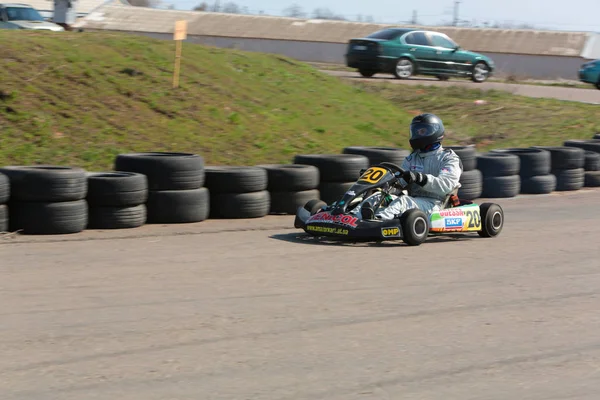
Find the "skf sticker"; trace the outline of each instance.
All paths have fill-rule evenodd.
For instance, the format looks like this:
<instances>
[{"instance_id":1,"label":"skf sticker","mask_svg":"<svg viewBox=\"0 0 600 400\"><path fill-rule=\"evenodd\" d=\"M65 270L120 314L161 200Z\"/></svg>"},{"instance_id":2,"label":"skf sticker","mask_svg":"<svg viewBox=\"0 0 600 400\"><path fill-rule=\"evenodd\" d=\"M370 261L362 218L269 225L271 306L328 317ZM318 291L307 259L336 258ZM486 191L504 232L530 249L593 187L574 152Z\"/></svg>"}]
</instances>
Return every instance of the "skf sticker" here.
<instances>
[{"instance_id":1,"label":"skf sticker","mask_svg":"<svg viewBox=\"0 0 600 400\"><path fill-rule=\"evenodd\" d=\"M463 219L461 218L445 218L445 227L448 228L462 228L463 224Z\"/></svg>"},{"instance_id":2,"label":"skf sticker","mask_svg":"<svg viewBox=\"0 0 600 400\"><path fill-rule=\"evenodd\" d=\"M395 227L391 228L381 228L381 232L383 237L398 237L400 236L400 232L399 228Z\"/></svg>"}]
</instances>

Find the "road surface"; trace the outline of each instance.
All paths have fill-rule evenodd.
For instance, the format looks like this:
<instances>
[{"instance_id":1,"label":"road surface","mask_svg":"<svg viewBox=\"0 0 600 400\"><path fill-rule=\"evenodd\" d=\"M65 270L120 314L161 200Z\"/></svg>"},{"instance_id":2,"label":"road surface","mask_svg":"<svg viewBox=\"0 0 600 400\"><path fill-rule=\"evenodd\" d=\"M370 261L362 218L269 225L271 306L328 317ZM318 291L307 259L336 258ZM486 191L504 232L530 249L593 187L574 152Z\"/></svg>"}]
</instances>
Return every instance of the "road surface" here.
<instances>
[{"instance_id":1,"label":"road surface","mask_svg":"<svg viewBox=\"0 0 600 400\"><path fill-rule=\"evenodd\" d=\"M550 400L559 399L596 400L600 389L600 255L598 248L600 191L585 191L499 200L507 213L504 232L494 240L471 236L431 239L420 247L408 247L398 242L367 245L320 244L291 228L293 217L287 216L245 221L212 221L182 226L146 226L131 231L91 232L68 236L21 237L10 235L0 239L0 391L2 400L197 400L290 399L373 400L377 399L478 400Z\"/></svg>"}]
</instances>

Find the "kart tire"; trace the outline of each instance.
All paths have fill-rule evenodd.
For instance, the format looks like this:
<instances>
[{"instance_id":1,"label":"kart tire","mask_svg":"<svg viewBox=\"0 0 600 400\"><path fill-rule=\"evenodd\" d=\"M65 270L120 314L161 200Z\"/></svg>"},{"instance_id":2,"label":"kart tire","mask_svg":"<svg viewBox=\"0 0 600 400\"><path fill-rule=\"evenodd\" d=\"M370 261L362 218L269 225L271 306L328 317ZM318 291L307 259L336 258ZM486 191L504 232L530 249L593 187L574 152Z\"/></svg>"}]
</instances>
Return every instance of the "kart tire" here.
<instances>
[{"instance_id":1,"label":"kart tire","mask_svg":"<svg viewBox=\"0 0 600 400\"><path fill-rule=\"evenodd\" d=\"M403 241L410 246L417 246L423 243L427 238L429 231L429 219L425 213L419 209L415 208L413 209L409 209L400 216L400 222L402 231Z\"/></svg>"},{"instance_id":2,"label":"kart tire","mask_svg":"<svg viewBox=\"0 0 600 400\"><path fill-rule=\"evenodd\" d=\"M556 170L552 172L556 177L556 186L555 191L573 191L581 189L585 183L585 170L582 168L578 168L574 169L568 169Z\"/></svg>"},{"instance_id":3,"label":"kart tire","mask_svg":"<svg viewBox=\"0 0 600 400\"><path fill-rule=\"evenodd\" d=\"M301 164L312 165L318 168L320 172L320 182L354 182L359 176L361 170L369 167L369 160L366 156L351 154L307 154L303 155L296 155L294 159L294 164Z\"/></svg>"},{"instance_id":4,"label":"kart tire","mask_svg":"<svg viewBox=\"0 0 600 400\"><path fill-rule=\"evenodd\" d=\"M533 146L533 148L549 151L551 156L551 170L563 170L583 168L585 164L585 150L579 148L563 146L564 147L540 146Z\"/></svg>"},{"instance_id":5,"label":"kart tire","mask_svg":"<svg viewBox=\"0 0 600 400\"><path fill-rule=\"evenodd\" d=\"M555 175L551 174L546 174L544 175L540 175L524 178L521 179L521 194L548 194L556 190L557 184L557 179Z\"/></svg>"},{"instance_id":6,"label":"kart tire","mask_svg":"<svg viewBox=\"0 0 600 400\"><path fill-rule=\"evenodd\" d=\"M81 200L85 199L87 192L87 178L86 173L83 169L70 167L47 165L39 165L35 166L9 166L0 168L0 172L9 178L10 184L10 196L11 200L27 202L68 202Z\"/></svg>"},{"instance_id":7,"label":"kart tire","mask_svg":"<svg viewBox=\"0 0 600 400\"><path fill-rule=\"evenodd\" d=\"M205 186L209 189L212 194L221 193L243 193L258 192L266 190L268 186L268 175L266 169L252 166L206 166L205 171L206 179Z\"/></svg>"},{"instance_id":8,"label":"kart tire","mask_svg":"<svg viewBox=\"0 0 600 400\"><path fill-rule=\"evenodd\" d=\"M584 169L587 171L596 171L600 170L600 153L593 152L588 150L585 150L585 160Z\"/></svg>"},{"instance_id":9,"label":"kart tire","mask_svg":"<svg viewBox=\"0 0 600 400\"><path fill-rule=\"evenodd\" d=\"M585 181L584 183L585 187L600 187L600 171L587 171L589 172L585 172Z\"/></svg>"},{"instance_id":10,"label":"kart tire","mask_svg":"<svg viewBox=\"0 0 600 400\"><path fill-rule=\"evenodd\" d=\"M318 188L319 184L319 169L313 165L290 164L267 164L265 165L257 165L257 167L265 169L267 172L268 181L267 190L271 192L292 192L312 190Z\"/></svg>"},{"instance_id":11,"label":"kart tire","mask_svg":"<svg viewBox=\"0 0 600 400\"><path fill-rule=\"evenodd\" d=\"M600 153L600 141L592 139L590 140L568 140L564 142L564 146L582 148L582 149L598 153Z\"/></svg>"},{"instance_id":12,"label":"kart tire","mask_svg":"<svg viewBox=\"0 0 600 400\"><path fill-rule=\"evenodd\" d=\"M478 232L479 236L484 237L494 237L500 234L502 230L504 221L504 216L503 209L498 204L492 203L484 203L480 205L480 212L482 224L481 230Z\"/></svg>"},{"instance_id":13,"label":"kart tire","mask_svg":"<svg viewBox=\"0 0 600 400\"><path fill-rule=\"evenodd\" d=\"M20 231L24 234L37 234L41 235L60 234L70 234L82 232L86 228L88 221L88 208L86 200L78 200L69 202L26 202L22 201L11 203L9 210L9 228L11 232Z\"/></svg>"},{"instance_id":14,"label":"kart tire","mask_svg":"<svg viewBox=\"0 0 600 400\"><path fill-rule=\"evenodd\" d=\"M0 205L0 233L3 233L8 231L8 207L5 205Z\"/></svg>"},{"instance_id":15,"label":"kart tire","mask_svg":"<svg viewBox=\"0 0 600 400\"><path fill-rule=\"evenodd\" d=\"M10 196L10 183L9 178L5 175L0 173L0 205L4 204L9 200Z\"/></svg>"},{"instance_id":16,"label":"kart tire","mask_svg":"<svg viewBox=\"0 0 600 400\"><path fill-rule=\"evenodd\" d=\"M188 153L164 152L145 152L139 153L120 154L116 156L114 169L117 171L139 173L147 176L149 190L156 191L189 190L198 189L204 185L205 178L204 167L204 159L200 155Z\"/></svg>"},{"instance_id":17,"label":"kart tire","mask_svg":"<svg viewBox=\"0 0 600 400\"><path fill-rule=\"evenodd\" d=\"M211 194L211 207L210 214L211 218L222 219L260 218L268 215L270 208L270 192L264 191L245 193L219 193Z\"/></svg>"},{"instance_id":18,"label":"kart tire","mask_svg":"<svg viewBox=\"0 0 600 400\"><path fill-rule=\"evenodd\" d=\"M475 169L470 171L466 171L461 174L460 180L461 186L458 191L458 196L460 199L471 200L478 198L481 196L483 188L483 176L480 170Z\"/></svg>"},{"instance_id":19,"label":"kart tire","mask_svg":"<svg viewBox=\"0 0 600 400\"><path fill-rule=\"evenodd\" d=\"M476 156L477 154L475 146L449 146L444 149L452 149L459 157L462 163L463 168L463 172L468 172L477 169L477 160Z\"/></svg>"},{"instance_id":20,"label":"kart tire","mask_svg":"<svg viewBox=\"0 0 600 400\"><path fill-rule=\"evenodd\" d=\"M519 175L523 178L525 178L549 174L551 170L551 155L549 151L533 148L507 148L505 149L495 149L490 151L494 153L506 153L513 154L519 157L520 161L520 166Z\"/></svg>"},{"instance_id":21,"label":"kart tire","mask_svg":"<svg viewBox=\"0 0 600 400\"><path fill-rule=\"evenodd\" d=\"M328 204L330 204L340 199L352 186L356 182L352 181L353 182L322 182L319 187L320 195L321 200L322 200Z\"/></svg>"},{"instance_id":22,"label":"kart tire","mask_svg":"<svg viewBox=\"0 0 600 400\"><path fill-rule=\"evenodd\" d=\"M361 155L367 157L369 161L369 166L373 166L385 162L393 163L400 167L401 167L405 159L410 153L410 151L401 148L385 147L374 147L354 146L350 146L343 149L343 154L350 154Z\"/></svg>"},{"instance_id":23,"label":"kart tire","mask_svg":"<svg viewBox=\"0 0 600 400\"><path fill-rule=\"evenodd\" d=\"M476 158L477 169L481 171L482 174L485 178L490 177L497 177L518 175L520 170L520 161L519 157L513 154L505 153L489 153L478 154Z\"/></svg>"},{"instance_id":24,"label":"kart tire","mask_svg":"<svg viewBox=\"0 0 600 400\"><path fill-rule=\"evenodd\" d=\"M119 207L104 207L100 206L94 207L89 207L88 229L123 229L136 228L145 224L147 217L147 210L145 204L140 204L142 205Z\"/></svg>"},{"instance_id":25,"label":"kart tire","mask_svg":"<svg viewBox=\"0 0 600 400\"><path fill-rule=\"evenodd\" d=\"M182 190L150 191L146 205L147 209L147 223L152 224L189 223L200 222L206 220L209 214L210 204L209 190L205 188Z\"/></svg>"},{"instance_id":26,"label":"kart tire","mask_svg":"<svg viewBox=\"0 0 600 400\"><path fill-rule=\"evenodd\" d=\"M318 199L313 199L309 201L305 204L303 206L304 209L310 212L311 215L313 215L320 211L323 207L327 206L327 203L317 198Z\"/></svg>"},{"instance_id":27,"label":"kart tire","mask_svg":"<svg viewBox=\"0 0 600 400\"><path fill-rule=\"evenodd\" d=\"M146 202L148 197L148 183L146 175L130 172L93 172L87 174L88 178L88 190L86 199L90 207L118 207L137 206Z\"/></svg>"},{"instance_id":28,"label":"kart tire","mask_svg":"<svg viewBox=\"0 0 600 400\"><path fill-rule=\"evenodd\" d=\"M298 208L304 206L309 200L319 198L320 195L318 190L305 190L307 191L287 192L270 192L270 214L288 214L292 215L296 214Z\"/></svg>"},{"instance_id":29,"label":"kart tire","mask_svg":"<svg viewBox=\"0 0 600 400\"><path fill-rule=\"evenodd\" d=\"M521 179L519 175L511 175L509 176L498 176L484 177L483 182L482 198L511 198L516 196L520 193L521 187Z\"/></svg>"}]
</instances>

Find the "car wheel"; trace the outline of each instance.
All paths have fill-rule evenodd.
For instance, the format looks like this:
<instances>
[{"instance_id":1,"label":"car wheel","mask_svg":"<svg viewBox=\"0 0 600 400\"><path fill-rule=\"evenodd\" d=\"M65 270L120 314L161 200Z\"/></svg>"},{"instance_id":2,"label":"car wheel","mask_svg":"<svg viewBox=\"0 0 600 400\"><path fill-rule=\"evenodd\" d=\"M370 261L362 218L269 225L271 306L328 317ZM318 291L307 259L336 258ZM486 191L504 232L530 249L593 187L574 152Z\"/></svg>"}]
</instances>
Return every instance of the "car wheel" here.
<instances>
[{"instance_id":1,"label":"car wheel","mask_svg":"<svg viewBox=\"0 0 600 400\"><path fill-rule=\"evenodd\" d=\"M394 71L394 75L399 79L407 79L411 77L414 73L414 63L410 59L406 58L400 58L397 62Z\"/></svg>"},{"instance_id":2,"label":"car wheel","mask_svg":"<svg viewBox=\"0 0 600 400\"><path fill-rule=\"evenodd\" d=\"M493 203L485 203L480 206L481 219L482 223L482 227L480 231L478 231L479 236L484 237L494 237L498 235L502 231L504 220L504 216L502 208L498 205Z\"/></svg>"},{"instance_id":3,"label":"car wheel","mask_svg":"<svg viewBox=\"0 0 600 400\"><path fill-rule=\"evenodd\" d=\"M488 78L490 70L489 66L484 62L478 62L473 66L472 80L477 83L481 83L483 82Z\"/></svg>"},{"instance_id":4,"label":"car wheel","mask_svg":"<svg viewBox=\"0 0 600 400\"><path fill-rule=\"evenodd\" d=\"M438 75L437 78L441 81L447 81L449 80L449 76L445 75Z\"/></svg>"},{"instance_id":5,"label":"car wheel","mask_svg":"<svg viewBox=\"0 0 600 400\"><path fill-rule=\"evenodd\" d=\"M361 76L366 77L371 77L375 75L376 71L372 70L364 69L359 69L358 72L359 72Z\"/></svg>"},{"instance_id":6,"label":"car wheel","mask_svg":"<svg viewBox=\"0 0 600 400\"><path fill-rule=\"evenodd\" d=\"M403 241L410 246L417 246L423 243L427 238L429 231L428 217L424 212L419 209L410 209L401 215L400 220L403 236Z\"/></svg>"},{"instance_id":7,"label":"car wheel","mask_svg":"<svg viewBox=\"0 0 600 400\"><path fill-rule=\"evenodd\" d=\"M600 90L600 78L599 76L598 82L595 84L596 88Z\"/></svg>"}]
</instances>

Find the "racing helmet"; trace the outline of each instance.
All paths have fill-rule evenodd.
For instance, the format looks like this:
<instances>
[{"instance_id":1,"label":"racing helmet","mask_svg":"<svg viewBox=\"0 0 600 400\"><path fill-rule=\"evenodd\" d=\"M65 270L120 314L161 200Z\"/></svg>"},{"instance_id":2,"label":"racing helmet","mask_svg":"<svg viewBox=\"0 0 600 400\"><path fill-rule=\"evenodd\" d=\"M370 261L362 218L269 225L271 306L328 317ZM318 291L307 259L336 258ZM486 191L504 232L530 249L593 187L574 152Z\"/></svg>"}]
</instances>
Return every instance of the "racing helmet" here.
<instances>
[{"instance_id":1,"label":"racing helmet","mask_svg":"<svg viewBox=\"0 0 600 400\"><path fill-rule=\"evenodd\" d=\"M423 150L432 145L439 143L444 139L445 129L441 119L435 115L430 113L424 113L413 118L410 127L410 137L409 141L413 150Z\"/></svg>"}]
</instances>

